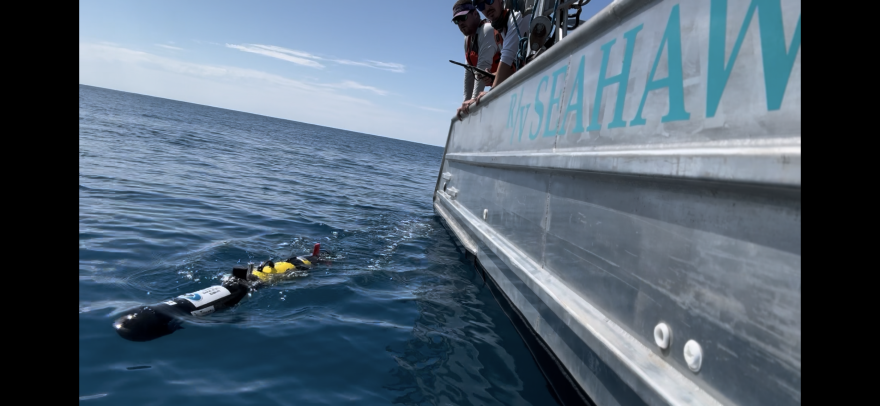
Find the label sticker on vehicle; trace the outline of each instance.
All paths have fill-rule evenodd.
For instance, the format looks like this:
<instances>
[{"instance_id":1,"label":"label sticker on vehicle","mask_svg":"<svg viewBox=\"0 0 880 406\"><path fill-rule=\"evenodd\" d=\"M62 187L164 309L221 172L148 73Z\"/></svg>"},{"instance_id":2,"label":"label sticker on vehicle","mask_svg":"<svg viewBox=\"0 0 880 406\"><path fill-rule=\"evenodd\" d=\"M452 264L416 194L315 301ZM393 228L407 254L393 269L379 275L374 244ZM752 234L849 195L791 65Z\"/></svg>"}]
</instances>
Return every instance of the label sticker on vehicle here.
<instances>
[{"instance_id":1,"label":"label sticker on vehicle","mask_svg":"<svg viewBox=\"0 0 880 406\"><path fill-rule=\"evenodd\" d=\"M197 308L205 305L227 296L231 295L231 292L223 286L214 286L195 292L180 296L193 304Z\"/></svg>"},{"instance_id":2,"label":"label sticker on vehicle","mask_svg":"<svg viewBox=\"0 0 880 406\"><path fill-rule=\"evenodd\" d=\"M214 312L215 310L213 305L206 308L199 310L192 311L191 314L194 316L202 316L210 314Z\"/></svg>"}]
</instances>

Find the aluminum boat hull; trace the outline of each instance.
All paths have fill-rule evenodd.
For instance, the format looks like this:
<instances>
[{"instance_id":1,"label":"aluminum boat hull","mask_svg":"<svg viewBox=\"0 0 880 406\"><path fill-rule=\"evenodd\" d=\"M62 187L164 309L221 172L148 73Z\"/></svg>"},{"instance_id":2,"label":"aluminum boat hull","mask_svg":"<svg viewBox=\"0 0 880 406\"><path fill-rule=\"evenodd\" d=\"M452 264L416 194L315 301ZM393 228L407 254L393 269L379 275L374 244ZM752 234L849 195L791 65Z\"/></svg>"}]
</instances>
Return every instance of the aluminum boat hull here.
<instances>
[{"instance_id":1,"label":"aluminum boat hull","mask_svg":"<svg viewBox=\"0 0 880 406\"><path fill-rule=\"evenodd\" d=\"M455 237L477 261L580 388L598 405L798 405L801 400L801 103L800 1L788 0L617 0L485 97L463 121L453 118L434 195L434 208ZM702 349L699 369L694 371L683 353L686 342L694 340ZM669 327L672 341L666 350L658 347L654 329L661 322Z\"/></svg>"}]
</instances>

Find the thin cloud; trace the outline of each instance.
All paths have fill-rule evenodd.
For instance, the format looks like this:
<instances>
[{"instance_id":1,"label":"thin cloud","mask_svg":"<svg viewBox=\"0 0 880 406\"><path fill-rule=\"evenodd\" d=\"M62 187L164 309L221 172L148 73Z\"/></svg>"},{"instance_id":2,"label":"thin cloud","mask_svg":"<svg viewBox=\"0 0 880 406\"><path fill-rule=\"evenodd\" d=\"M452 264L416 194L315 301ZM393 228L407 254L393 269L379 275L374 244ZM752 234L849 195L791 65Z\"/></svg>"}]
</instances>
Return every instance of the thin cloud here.
<instances>
[{"instance_id":1,"label":"thin cloud","mask_svg":"<svg viewBox=\"0 0 880 406\"><path fill-rule=\"evenodd\" d=\"M298 80L256 70L228 66L201 64L117 46L79 42L79 83L89 85L275 117L360 132L440 145L445 141L450 118L414 111L401 111L391 107L386 103L375 103L366 99L354 97L356 93L392 94L384 90L347 80L336 83L324 83L313 80ZM415 127L426 129L414 133L410 129Z\"/></svg>"},{"instance_id":2,"label":"thin cloud","mask_svg":"<svg viewBox=\"0 0 880 406\"><path fill-rule=\"evenodd\" d=\"M364 90L373 92L379 95L384 96L389 92L375 87L365 85L352 81L343 81L342 83L336 84L328 84L323 86L330 88L341 89L347 89Z\"/></svg>"},{"instance_id":3,"label":"thin cloud","mask_svg":"<svg viewBox=\"0 0 880 406\"><path fill-rule=\"evenodd\" d=\"M393 63L388 63L373 61L360 62L338 59L332 61L334 62L345 65L368 67L371 68L389 71L397 73L405 73L405 66L401 64Z\"/></svg>"},{"instance_id":4,"label":"thin cloud","mask_svg":"<svg viewBox=\"0 0 880 406\"><path fill-rule=\"evenodd\" d=\"M176 50L180 51L184 50L183 48L162 44L153 44L155 45L159 47L160 47L172 50Z\"/></svg>"},{"instance_id":5,"label":"thin cloud","mask_svg":"<svg viewBox=\"0 0 880 406\"><path fill-rule=\"evenodd\" d=\"M114 46L80 43L81 60L84 55L94 58L140 63L145 63L156 66L160 66L163 70L205 78L211 77L220 79L251 80L258 80L265 83L272 83L311 92L343 90L354 90L369 91L382 96L387 95L388 91L371 86L361 84L354 81L346 80L340 83L309 83L259 71L232 67L204 65L180 61L147 53ZM369 101L351 98L358 102L369 103Z\"/></svg>"},{"instance_id":6,"label":"thin cloud","mask_svg":"<svg viewBox=\"0 0 880 406\"><path fill-rule=\"evenodd\" d=\"M437 108L421 106L414 106L416 107L423 110L441 113L450 113L450 110L446 110Z\"/></svg>"},{"instance_id":7,"label":"thin cloud","mask_svg":"<svg viewBox=\"0 0 880 406\"><path fill-rule=\"evenodd\" d=\"M298 51L276 46L268 45L251 44L246 46L262 49L270 51L277 52L294 56L298 57L311 59L318 60L325 60L325 59L315 55L306 52Z\"/></svg>"},{"instance_id":8,"label":"thin cloud","mask_svg":"<svg viewBox=\"0 0 880 406\"><path fill-rule=\"evenodd\" d=\"M225 44L227 47L240 50L241 51L262 55L278 59L304 66L323 69L325 66L318 62L300 56L296 56L289 53L281 52L262 46Z\"/></svg>"},{"instance_id":9,"label":"thin cloud","mask_svg":"<svg viewBox=\"0 0 880 406\"><path fill-rule=\"evenodd\" d=\"M401 64L381 62L368 60L369 63L372 64L374 68L379 69L388 70L394 72L402 73L405 72L405 66Z\"/></svg>"},{"instance_id":10,"label":"thin cloud","mask_svg":"<svg viewBox=\"0 0 880 406\"><path fill-rule=\"evenodd\" d=\"M250 44L239 45L231 44L226 44L227 47L253 53L276 58L301 65L323 69L324 65L317 61L329 62L344 65L365 67L399 73L405 73L405 65L400 64L368 60L360 62L332 57L323 57L305 52L272 45Z\"/></svg>"}]
</instances>

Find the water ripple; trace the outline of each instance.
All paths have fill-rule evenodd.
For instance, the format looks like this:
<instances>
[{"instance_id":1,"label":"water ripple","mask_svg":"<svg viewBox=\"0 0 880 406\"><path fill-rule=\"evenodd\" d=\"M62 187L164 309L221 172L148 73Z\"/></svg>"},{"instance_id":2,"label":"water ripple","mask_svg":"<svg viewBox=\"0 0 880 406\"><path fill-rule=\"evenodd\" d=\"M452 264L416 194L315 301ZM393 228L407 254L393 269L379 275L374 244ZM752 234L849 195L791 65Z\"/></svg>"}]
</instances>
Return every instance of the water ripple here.
<instances>
[{"instance_id":1,"label":"water ripple","mask_svg":"<svg viewBox=\"0 0 880 406\"><path fill-rule=\"evenodd\" d=\"M539 405L555 404L538 369L510 323L432 212L431 196L442 154L441 148L237 112L90 87L80 86L79 234L80 401L121 404L258 405L270 404ZM113 317L135 305L153 303L220 283L234 265L309 253L314 242L321 242L325 261L304 277L285 280L260 290L231 310L184 322L184 329L155 341L137 344L120 339L109 325Z\"/></svg>"}]
</instances>

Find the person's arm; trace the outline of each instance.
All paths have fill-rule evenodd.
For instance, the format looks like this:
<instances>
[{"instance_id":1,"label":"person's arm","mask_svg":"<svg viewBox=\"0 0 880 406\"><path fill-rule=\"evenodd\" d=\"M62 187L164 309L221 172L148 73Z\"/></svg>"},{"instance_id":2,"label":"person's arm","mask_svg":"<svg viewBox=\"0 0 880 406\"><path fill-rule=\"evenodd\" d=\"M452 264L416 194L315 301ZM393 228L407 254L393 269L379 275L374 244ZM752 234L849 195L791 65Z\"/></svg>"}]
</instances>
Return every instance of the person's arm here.
<instances>
[{"instance_id":1,"label":"person's arm","mask_svg":"<svg viewBox=\"0 0 880 406\"><path fill-rule=\"evenodd\" d=\"M492 85L490 90L494 89L498 86L513 74L513 69L512 64L505 62L505 53L503 48L502 50L502 54L498 69L495 73L495 79ZM475 98L473 104L478 105L481 99L487 92L480 92ZM516 35L514 32L514 38ZM506 45L504 48L507 49ZM511 57L511 62L513 60Z\"/></svg>"},{"instance_id":2,"label":"person's arm","mask_svg":"<svg viewBox=\"0 0 880 406\"><path fill-rule=\"evenodd\" d=\"M502 62L499 65L498 70L495 74L495 80L490 90L494 89L510 76L512 75L513 71L512 66ZM484 95L489 92L485 91L479 93L474 99L473 105L478 105L481 99Z\"/></svg>"},{"instance_id":3,"label":"person's arm","mask_svg":"<svg viewBox=\"0 0 880 406\"><path fill-rule=\"evenodd\" d=\"M508 78L514 73L512 65L502 62L499 65L498 70L495 75L495 80L493 83L492 88L495 88Z\"/></svg>"},{"instance_id":4,"label":"person's arm","mask_svg":"<svg viewBox=\"0 0 880 406\"><path fill-rule=\"evenodd\" d=\"M495 53L497 52L497 46L494 37L494 29L488 24L482 24L478 30L479 40L478 61L476 67L485 71L490 71ZM490 83L485 83L484 80L488 81L488 78L484 78L478 74L478 78L473 89L472 98L476 98L483 90L485 85L490 85Z\"/></svg>"},{"instance_id":5,"label":"person's arm","mask_svg":"<svg viewBox=\"0 0 880 406\"><path fill-rule=\"evenodd\" d=\"M465 73L464 80L464 98L463 102L473 98L472 95L474 91L475 76L471 70L472 69L464 69ZM482 87L478 90L482 91Z\"/></svg>"},{"instance_id":6,"label":"person's arm","mask_svg":"<svg viewBox=\"0 0 880 406\"><path fill-rule=\"evenodd\" d=\"M513 74L513 66L515 62L519 48L519 37L516 28L510 21L503 40L503 47L501 51L501 61L492 88L496 87L502 83ZM519 33L527 38L529 32L528 29L529 21L521 15L516 15L516 22L520 29ZM513 19L513 15L509 18Z\"/></svg>"},{"instance_id":7,"label":"person's arm","mask_svg":"<svg viewBox=\"0 0 880 406\"><path fill-rule=\"evenodd\" d=\"M492 87L494 89L506 80L514 73L513 66L519 46L519 36L513 24L509 24L508 31L504 36L503 45L501 52L501 59ZM526 38L529 34L529 20L520 15L516 17L516 22L520 28L520 33ZM473 104L478 105L481 99L487 92L481 92L475 99Z\"/></svg>"},{"instance_id":8,"label":"person's arm","mask_svg":"<svg viewBox=\"0 0 880 406\"><path fill-rule=\"evenodd\" d=\"M469 99L473 99L478 94L483 91L485 85L481 79L478 78L482 75L476 74L475 76L472 72L473 81L472 82L472 90L471 94L466 97Z\"/></svg>"},{"instance_id":9,"label":"person's arm","mask_svg":"<svg viewBox=\"0 0 880 406\"><path fill-rule=\"evenodd\" d=\"M463 120L462 113L467 114L469 113L468 106L474 101L472 96L475 92L474 93L475 82L479 82L477 81L473 72L469 69L465 69L464 98L462 105L457 108L456 115L461 122L462 118ZM481 85L477 91L477 92L482 91L483 87Z\"/></svg>"}]
</instances>

